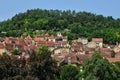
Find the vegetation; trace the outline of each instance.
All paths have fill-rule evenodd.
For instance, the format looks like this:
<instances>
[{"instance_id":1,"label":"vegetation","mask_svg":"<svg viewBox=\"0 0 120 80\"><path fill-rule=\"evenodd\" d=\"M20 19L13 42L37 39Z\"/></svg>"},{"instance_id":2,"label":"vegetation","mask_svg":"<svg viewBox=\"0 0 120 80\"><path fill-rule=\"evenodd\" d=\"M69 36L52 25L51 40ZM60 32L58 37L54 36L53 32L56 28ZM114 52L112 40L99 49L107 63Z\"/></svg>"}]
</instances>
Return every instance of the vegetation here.
<instances>
[{"instance_id":1,"label":"vegetation","mask_svg":"<svg viewBox=\"0 0 120 80\"><path fill-rule=\"evenodd\" d=\"M78 67L70 65L64 65L61 70L60 76L61 78L61 80L78 80L76 77L79 72L79 71Z\"/></svg>"},{"instance_id":2,"label":"vegetation","mask_svg":"<svg viewBox=\"0 0 120 80\"><path fill-rule=\"evenodd\" d=\"M67 10L69 11L51 10L45 10L37 9L33 9L31 10L27 10L27 12L23 13L16 14L13 18L6 21L0 22L0 35L1 37L12 36L16 36L20 37L22 35L23 37L29 34L34 37L35 35L39 34L43 34L47 32L47 33L56 35L56 32L60 32L64 35L68 36L69 40L75 39L79 37L86 37L90 40L93 37L101 37L104 39L104 43L116 44L114 43L119 42L120 42L120 19L115 19L110 16L106 17L105 17L101 15L96 15L91 13L83 12L78 12Z\"/></svg>"},{"instance_id":3,"label":"vegetation","mask_svg":"<svg viewBox=\"0 0 120 80\"><path fill-rule=\"evenodd\" d=\"M111 57L114 58L116 54L112 49L111 53Z\"/></svg>"},{"instance_id":4,"label":"vegetation","mask_svg":"<svg viewBox=\"0 0 120 80\"><path fill-rule=\"evenodd\" d=\"M47 49L48 48L44 46L40 48L39 49L37 53L35 53L33 52L28 60L22 59L22 57L18 58L16 58L15 59L14 54L10 56L10 55L5 54L1 56L0 57L0 76L1 80L79 80L99 80L120 80L120 62L110 63L105 59L101 56L100 57L100 52L95 52L92 56L92 57L85 61L81 67L79 66L71 65L67 65L57 66L57 64L55 60L51 57L51 52ZM39 52L40 50L40 54ZM44 50L46 51L43 51ZM16 54L15 55L16 57Z\"/></svg>"},{"instance_id":5,"label":"vegetation","mask_svg":"<svg viewBox=\"0 0 120 80\"><path fill-rule=\"evenodd\" d=\"M21 55L20 59L18 56L18 58L14 57L14 55L9 56L9 55L6 54L2 56L0 56L0 76L1 80L54 80L55 76L57 77L59 74L59 67L57 65L56 61L52 58L51 57L51 53L47 53L47 52L51 52L46 48L48 47L44 47L44 46L40 48L41 52L42 52L41 54L37 53L32 52L34 53L32 53L30 58L29 60L25 60L23 57L23 60ZM45 54L42 50L42 49L45 50L47 50Z\"/></svg>"},{"instance_id":6,"label":"vegetation","mask_svg":"<svg viewBox=\"0 0 120 80\"><path fill-rule=\"evenodd\" d=\"M95 80L117 80L119 78L117 73L120 73L117 71L120 71L116 68L115 67L113 64L109 63L107 59L106 59L101 56L100 57L100 52L95 52L90 59L87 60L83 65L83 71L80 75L82 76L79 76L85 79L85 80L89 80L93 78Z\"/></svg>"}]
</instances>

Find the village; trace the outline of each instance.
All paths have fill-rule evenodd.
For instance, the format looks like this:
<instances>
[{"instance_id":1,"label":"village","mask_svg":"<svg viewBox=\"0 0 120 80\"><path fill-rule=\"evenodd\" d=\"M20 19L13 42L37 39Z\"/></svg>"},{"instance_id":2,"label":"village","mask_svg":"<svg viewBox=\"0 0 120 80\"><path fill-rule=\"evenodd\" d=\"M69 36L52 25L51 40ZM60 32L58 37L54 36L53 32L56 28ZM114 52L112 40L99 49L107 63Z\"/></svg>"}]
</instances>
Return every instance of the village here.
<instances>
[{"instance_id":1,"label":"village","mask_svg":"<svg viewBox=\"0 0 120 80\"><path fill-rule=\"evenodd\" d=\"M26 58L24 59L28 59L33 52L37 52L38 49L42 46L47 46L49 50L53 52L54 53L50 56L54 57L58 64L59 65L63 62L67 64L72 64L81 65L86 59L90 58L95 51L100 51L102 57L107 59L109 62L113 62L120 61L120 45L118 44L117 44L114 46L108 46L104 45L103 40L103 38L92 38L91 42L90 40L89 42L87 38L78 38L77 40L73 40L71 46L68 42L68 37L66 36L62 36L62 34L60 33L57 34L57 36L50 35L47 33L44 35L37 35L36 37L32 38L32 37L28 35L25 39L16 37L12 37L0 38L0 54L1 56L4 52L5 53L9 54L15 49L19 50L21 54L20 55L16 55L16 57L20 58L20 56ZM111 56L111 51L114 51L115 53L115 57Z\"/></svg>"}]
</instances>

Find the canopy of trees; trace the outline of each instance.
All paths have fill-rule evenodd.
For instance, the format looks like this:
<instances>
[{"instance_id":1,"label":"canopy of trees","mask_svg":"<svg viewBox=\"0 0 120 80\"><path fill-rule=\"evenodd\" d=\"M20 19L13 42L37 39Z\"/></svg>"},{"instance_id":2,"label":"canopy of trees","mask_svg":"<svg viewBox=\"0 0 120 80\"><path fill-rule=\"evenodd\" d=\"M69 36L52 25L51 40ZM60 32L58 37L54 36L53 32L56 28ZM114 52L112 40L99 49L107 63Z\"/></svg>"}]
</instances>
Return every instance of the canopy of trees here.
<instances>
[{"instance_id":1,"label":"canopy of trees","mask_svg":"<svg viewBox=\"0 0 120 80\"><path fill-rule=\"evenodd\" d=\"M53 79L59 75L59 67L58 67L56 62L51 56L51 52L46 48L48 47L44 47L44 46L40 48L37 53L34 53L34 52L31 54L30 59L26 60L23 58L22 57L22 56L17 58L14 56L19 54L14 54L10 56L6 54L5 54L2 56L0 56L0 78L1 78L0 80L55 80ZM14 51L15 53L15 50Z\"/></svg>"},{"instance_id":2,"label":"canopy of trees","mask_svg":"<svg viewBox=\"0 0 120 80\"><path fill-rule=\"evenodd\" d=\"M5 21L1 22L0 23L0 35L1 37L10 36L18 36L18 37L22 35L23 34L29 34L32 36L36 35L37 34L48 32L50 34L56 34L56 32L60 32L64 35L67 35L70 40L80 37L86 37L90 40L93 37L100 37L104 38L104 42L107 43L113 43L120 42L120 19L115 19L110 16L106 17L102 16L103 15L98 15L86 12L78 12L67 10L68 11L52 10L45 10L37 9L33 9L31 10L27 10L27 12L23 13L16 14L12 19L9 19Z\"/></svg>"},{"instance_id":3,"label":"canopy of trees","mask_svg":"<svg viewBox=\"0 0 120 80\"><path fill-rule=\"evenodd\" d=\"M90 79L97 80L119 80L119 73L120 75L118 68L116 68L116 66L110 63L109 62L109 61L101 56L100 57L100 52L95 52L90 59L86 60L86 62L84 62L83 67L83 71L82 71L80 76L78 77L84 78L86 80L92 80Z\"/></svg>"}]
</instances>

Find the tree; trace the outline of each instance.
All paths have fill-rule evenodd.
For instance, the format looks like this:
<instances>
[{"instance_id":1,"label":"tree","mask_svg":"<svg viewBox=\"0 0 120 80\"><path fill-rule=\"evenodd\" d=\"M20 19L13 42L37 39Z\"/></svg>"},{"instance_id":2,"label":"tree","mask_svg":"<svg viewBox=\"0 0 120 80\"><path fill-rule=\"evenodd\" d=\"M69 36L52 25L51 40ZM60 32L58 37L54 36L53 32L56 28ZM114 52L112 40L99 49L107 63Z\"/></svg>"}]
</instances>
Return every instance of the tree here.
<instances>
[{"instance_id":1,"label":"tree","mask_svg":"<svg viewBox=\"0 0 120 80\"><path fill-rule=\"evenodd\" d=\"M60 75L61 80L79 80L75 77L78 75L79 71L79 70L76 66L68 65L64 65L61 70Z\"/></svg>"},{"instance_id":2,"label":"tree","mask_svg":"<svg viewBox=\"0 0 120 80\"><path fill-rule=\"evenodd\" d=\"M32 58L29 58L33 60L29 60L31 61L27 63L30 65L30 73L29 71L30 75L32 75L34 77L39 78L41 80L53 80L55 76L59 75L59 69L55 60L51 57L51 53L46 46L41 46L43 47L40 47L36 55L35 53L34 56L35 57L34 59L31 55Z\"/></svg>"},{"instance_id":3,"label":"tree","mask_svg":"<svg viewBox=\"0 0 120 80\"><path fill-rule=\"evenodd\" d=\"M116 54L112 49L111 53L111 57L114 58Z\"/></svg>"},{"instance_id":4,"label":"tree","mask_svg":"<svg viewBox=\"0 0 120 80\"><path fill-rule=\"evenodd\" d=\"M18 49L14 49L12 52L13 55L19 55L19 50Z\"/></svg>"},{"instance_id":5,"label":"tree","mask_svg":"<svg viewBox=\"0 0 120 80\"><path fill-rule=\"evenodd\" d=\"M7 78L13 77L19 75L20 71L19 65L19 61L6 54L7 55L0 56L0 76L1 80L3 79L7 79L8 80Z\"/></svg>"},{"instance_id":6,"label":"tree","mask_svg":"<svg viewBox=\"0 0 120 80\"><path fill-rule=\"evenodd\" d=\"M38 49L37 53L38 55L41 54L47 54L51 52L49 51L47 46L42 46Z\"/></svg>"},{"instance_id":7,"label":"tree","mask_svg":"<svg viewBox=\"0 0 120 80\"><path fill-rule=\"evenodd\" d=\"M87 78L92 78L87 76L90 74L99 80L117 80L117 75L115 67L110 63L107 61L109 60L107 60L101 56L100 57L100 52L95 52L92 56L91 58L86 61L85 62L83 65L83 72L81 73L82 77L86 80L86 79L89 80L91 80Z\"/></svg>"}]
</instances>

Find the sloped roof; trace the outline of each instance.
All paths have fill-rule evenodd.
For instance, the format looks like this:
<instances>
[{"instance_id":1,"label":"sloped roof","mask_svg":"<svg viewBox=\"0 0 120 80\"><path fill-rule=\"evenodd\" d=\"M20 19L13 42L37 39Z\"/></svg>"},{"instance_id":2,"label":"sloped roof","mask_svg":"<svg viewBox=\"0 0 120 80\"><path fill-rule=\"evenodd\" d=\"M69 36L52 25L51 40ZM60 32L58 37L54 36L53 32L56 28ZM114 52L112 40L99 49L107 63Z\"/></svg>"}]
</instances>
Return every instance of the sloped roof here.
<instances>
[{"instance_id":1,"label":"sloped roof","mask_svg":"<svg viewBox=\"0 0 120 80\"><path fill-rule=\"evenodd\" d=\"M103 42L103 38L92 38L92 42Z\"/></svg>"}]
</instances>

